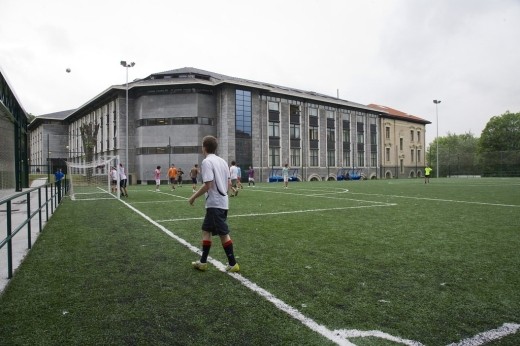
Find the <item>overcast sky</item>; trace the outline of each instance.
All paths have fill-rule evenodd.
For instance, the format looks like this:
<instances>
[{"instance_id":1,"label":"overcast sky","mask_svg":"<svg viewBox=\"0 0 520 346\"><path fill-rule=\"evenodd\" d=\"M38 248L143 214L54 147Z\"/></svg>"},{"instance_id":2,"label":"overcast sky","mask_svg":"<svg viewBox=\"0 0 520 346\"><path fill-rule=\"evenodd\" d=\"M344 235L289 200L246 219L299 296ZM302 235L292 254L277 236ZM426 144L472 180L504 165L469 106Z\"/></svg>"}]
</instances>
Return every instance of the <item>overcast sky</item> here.
<instances>
[{"instance_id":1,"label":"overcast sky","mask_svg":"<svg viewBox=\"0 0 520 346\"><path fill-rule=\"evenodd\" d=\"M438 107L439 135L473 133L478 138L489 119L506 111L520 112L520 0L261 0L257 1L237 0L146 0L96 0L82 1L48 0L0 0L0 67L27 112L40 115L79 107L112 85L125 83L126 75L120 60L134 61L137 65L129 70L129 80L146 77L153 73L184 67L194 67L222 74L327 94L363 104L374 103L391 107L429 120L426 137L428 143L435 138L437 126L434 99L442 100Z\"/></svg>"}]
</instances>

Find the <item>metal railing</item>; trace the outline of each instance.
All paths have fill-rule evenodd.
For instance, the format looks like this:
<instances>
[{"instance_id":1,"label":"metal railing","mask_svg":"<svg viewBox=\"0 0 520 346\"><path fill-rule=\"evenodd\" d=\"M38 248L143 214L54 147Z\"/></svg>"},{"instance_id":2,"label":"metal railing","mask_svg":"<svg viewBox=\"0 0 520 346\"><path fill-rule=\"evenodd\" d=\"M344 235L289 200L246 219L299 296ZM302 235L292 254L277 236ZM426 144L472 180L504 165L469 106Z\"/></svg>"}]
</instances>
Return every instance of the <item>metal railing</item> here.
<instances>
[{"instance_id":1,"label":"metal railing","mask_svg":"<svg viewBox=\"0 0 520 346\"><path fill-rule=\"evenodd\" d=\"M13 275L13 238L26 228L27 234L27 248L29 251L32 247L32 228L31 221L38 214L39 233L43 231L43 214L45 214L45 221L48 221L61 201L62 197L67 191L67 182L63 180L63 184L48 183L44 185L30 189L26 191L14 194L6 198L0 200L0 210L5 211L5 232L2 230L1 234L6 234L6 237L0 241L0 251L5 245L7 250L7 278L11 279ZM13 204L25 205L25 211L20 214L13 215ZM35 193L37 193L37 206L35 209L31 204L32 197L36 199ZM45 200L41 201L44 196Z\"/></svg>"}]
</instances>

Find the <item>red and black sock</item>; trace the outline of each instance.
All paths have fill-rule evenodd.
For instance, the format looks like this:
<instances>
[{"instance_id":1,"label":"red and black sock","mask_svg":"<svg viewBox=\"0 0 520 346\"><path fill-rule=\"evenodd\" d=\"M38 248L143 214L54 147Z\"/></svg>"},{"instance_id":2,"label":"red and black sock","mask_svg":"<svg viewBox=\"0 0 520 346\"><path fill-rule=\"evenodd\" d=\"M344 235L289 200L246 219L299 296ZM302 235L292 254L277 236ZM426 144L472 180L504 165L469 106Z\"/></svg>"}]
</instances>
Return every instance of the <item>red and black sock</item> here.
<instances>
[{"instance_id":1,"label":"red and black sock","mask_svg":"<svg viewBox=\"0 0 520 346\"><path fill-rule=\"evenodd\" d=\"M207 258L209 254L212 243L211 240L203 240L202 243L202 255L200 259L201 264L202 263L206 263L207 262Z\"/></svg>"},{"instance_id":2,"label":"red and black sock","mask_svg":"<svg viewBox=\"0 0 520 346\"><path fill-rule=\"evenodd\" d=\"M234 266L236 263L236 262L233 250L233 244L232 240L230 240L223 244L223 246L224 250L228 259L228 262L230 266Z\"/></svg>"}]
</instances>

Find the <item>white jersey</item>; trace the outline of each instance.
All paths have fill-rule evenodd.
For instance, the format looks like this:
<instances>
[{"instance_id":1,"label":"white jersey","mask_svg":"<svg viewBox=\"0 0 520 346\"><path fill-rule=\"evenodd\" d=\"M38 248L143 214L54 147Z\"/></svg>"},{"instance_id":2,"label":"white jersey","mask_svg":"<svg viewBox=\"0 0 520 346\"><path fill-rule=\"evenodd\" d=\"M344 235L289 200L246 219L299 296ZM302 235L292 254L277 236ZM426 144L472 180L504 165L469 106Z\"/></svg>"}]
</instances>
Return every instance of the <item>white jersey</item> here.
<instances>
[{"instance_id":1,"label":"white jersey","mask_svg":"<svg viewBox=\"0 0 520 346\"><path fill-rule=\"evenodd\" d=\"M203 183L212 182L211 187L206 194L206 208L210 208L229 209L229 202L227 193L229 176L229 171L227 163L225 160L214 154L208 154L201 164L201 172Z\"/></svg>"},{"instance_id":2,"label":"white jersey","mask_svg":"<svg viewBox=\"0 0 520 346\"><path fill-rule=\"evenodd\" d=\"M118 173L116 169L112 169L111 172L111 179L113 180L117 180L118 178Z\"/></svg>"},{"instance_id":3,"label":"white jersey","mask_svg":"<svg viewBox=\"0 0 520 346\"><path fill-rule=\"evenodd\" d=\"M118 167L118 172L121 180L127 179L127 177L125 173L125 168L121 166Z\"/></svg>"},{"instance_id":4,"label":"white jersey","mask_svg":"<svg viewBox=\"0 0 520 346\"><path fill-rule=\"evenodd\" d=\"M233 180L237 179L238 175L238 170L237 166L234 165L230 167L229 171L230 175L230 179Z\"/></svg>"}]
</instances>

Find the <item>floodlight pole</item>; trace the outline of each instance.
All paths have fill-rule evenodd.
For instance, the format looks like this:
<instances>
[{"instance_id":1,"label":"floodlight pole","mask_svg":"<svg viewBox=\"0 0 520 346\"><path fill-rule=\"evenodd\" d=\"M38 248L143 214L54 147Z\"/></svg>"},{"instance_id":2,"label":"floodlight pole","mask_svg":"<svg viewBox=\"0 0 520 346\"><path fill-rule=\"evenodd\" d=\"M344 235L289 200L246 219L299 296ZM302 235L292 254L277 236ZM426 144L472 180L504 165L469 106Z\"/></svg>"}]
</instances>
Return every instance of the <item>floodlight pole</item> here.
<instances>
[{"instance_id":1,"label":"floodlight pole","mask_svg":"<svg viewBox=\"0 0 520 346\"><path fill-rule=\"evenodd\" d=\"M436 111L436 125L437 129L436 138L436 177L439 178L439 135L438 131L439 131L438 112L438 104L442 103L441 102L440 100L433 100L434 105L435 103Z\"/></svg>"},{"instance_id":2,"label":"floodlight pole","mask_svg":"<svg viewBox=\"0 0 520 346\"><path fill-rule=\"evenodd\" d=\"M131 67L135 66L135 62L128 63L125 61L121 61L120 64L124 67L126 68L126 134L125 139L126 143L125 148L125 156L127 173L128 175L129 165L128 143L128 136L129 130L128 132L129 115L128 111L129 107L128 92L129 92L128 85L128 69Z\"/></svg>"}]
</instances>

